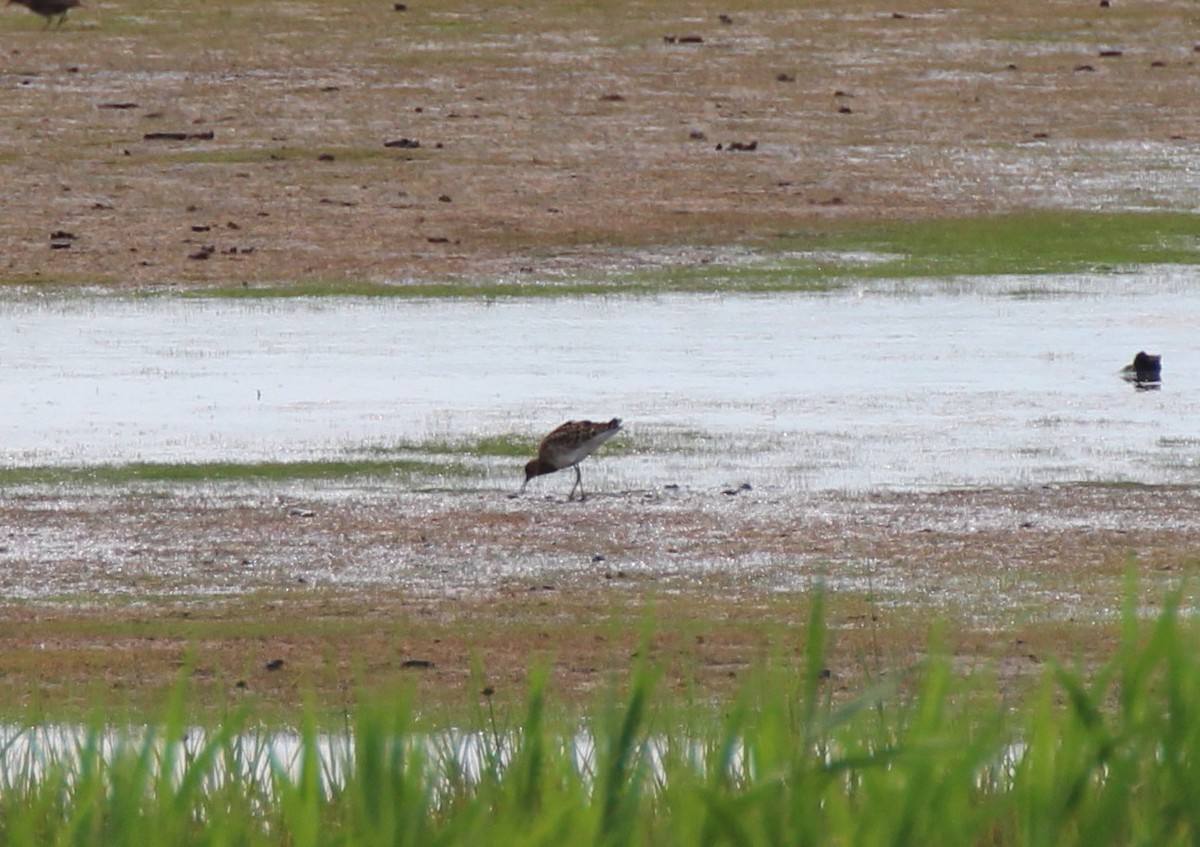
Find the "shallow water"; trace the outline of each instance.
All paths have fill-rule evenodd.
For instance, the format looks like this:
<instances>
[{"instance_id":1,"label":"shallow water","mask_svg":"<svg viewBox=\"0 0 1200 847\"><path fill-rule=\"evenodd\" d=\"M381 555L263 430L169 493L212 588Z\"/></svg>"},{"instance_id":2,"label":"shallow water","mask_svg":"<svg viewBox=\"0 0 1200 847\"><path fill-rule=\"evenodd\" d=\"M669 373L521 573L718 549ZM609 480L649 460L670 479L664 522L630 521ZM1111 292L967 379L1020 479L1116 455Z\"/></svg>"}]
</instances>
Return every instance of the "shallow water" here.
<instances>
[{"instance_id":1,"label":"shallow water","mask_svg":"<svg viewBox=\"0 0 1200 847\"><path fill-rule=\"evenodd\" d=\"M1200 367L1194 338L1200 319L1200 276L1191 269L1146 269L1130 274L864 284L838 293L537 299L495 301L343 299L252 301L10 296L0 302L0 402L5 409L0 459L5 466L126 462L319 458L404 441L460 439L511 432L541 433L568 418L622 416L633 453L589 462L592 485L651 488L667 484L714 487L748 480L757 487L810 490L1024 483L1092 479L1170 483L1200 479ZM1140 348L1165 355L1162 390L1136 391L1116 374Z\"/></svg>"}]
</instances>

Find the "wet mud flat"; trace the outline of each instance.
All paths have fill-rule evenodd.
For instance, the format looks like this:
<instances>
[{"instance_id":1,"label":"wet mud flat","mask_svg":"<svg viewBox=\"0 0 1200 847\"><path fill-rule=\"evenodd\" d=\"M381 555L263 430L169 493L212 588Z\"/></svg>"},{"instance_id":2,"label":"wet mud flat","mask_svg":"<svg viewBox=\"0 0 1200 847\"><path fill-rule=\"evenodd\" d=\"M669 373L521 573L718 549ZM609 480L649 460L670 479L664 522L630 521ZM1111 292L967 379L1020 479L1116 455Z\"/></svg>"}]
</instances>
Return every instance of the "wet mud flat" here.
<instances>
[{"instance_id":1,"label":"wet mud flat","mask_svg":"<svg viewBox=\"0 0 1200 847\"><path fill-rule=\"evenodd\" d=\"M1020 209L1195 209L1197 50L1176 6L1022 1L1014 4L869 3L856 7L754 1L728 11L686 2L481 7L431 0L401 12L352 0L178 4L95 0L53 32L18 7L4 8L0 116L10 131L1 139L0 285L150 290L320 283L559 279L586 270L686 262L733 244L770 250L780 239L853 221L974 215ZM1131 566L1147 607L1197 566L1191 432L1169 431L1135 449L1110 440L1104 451L1150 471L1151 485L1039 485L943 488L938 492L815 493L769 486L648 488L640 468L580 506L542 494L511 501L498 491L417 492L353 486L5 487L0 493L0 710L37 701L87 704L93 695L151 703L185 673L209 704L252 695L286 707L311 690L331 705L360 685L416 684L433 702L468 703L486 684L518 700L530 666L546 662L560 691L586 697L645 656L662 663L675 690L725 692L765 656L799 652L817 584L828 588L834 684L909 663L924 652L931 618L943 617L964 664L994 661L1004 679L1025 679L1051 656L1104 654ZM1116 420L1138 437L1154 410L1184 396L1188 344L1167 346L1171 390L1132 400ZM1107 379L1150 335L1146 323L1095 353L1066 356L1075 372ZM1030 417L1072 447L1077 423L1093 426L1091 410ZM20 463L108 461L108 455L43 456L44 443L79 445L73 437L46 439L42 427ZM230 442L186 442L172 461L230 457ZM620 414L677 418L679 402L633 408ZM241 385L240 409L261 407L258 382ZM294 444L296 414L267 447ZM148 384L144 361L130 366L127 385ZM1049 472L1075 479L1075 451ZM1029 354L1062 362L1058 341ZM95 420L56 406L54 418ZM175 355L164 372L188 371ZM239 432L263 431L260 416ZM894 403L879 414L892 427Z\"/></svg>"},{"instance_id":2,"label":"wet mud flat","mask_svg":"<svg viewBox=\"0 0 1200 847\"><path fill-rule=\"evenodd\" d=\"M178 680L183 668L209 703L254 696L287 708L301 692L317 692L326 705L350 698L364 686L414 685L433 703L469 703L485 684L519 701L530 668L548 665L553 686L567 697L590 697L646 657L664 667L670 689L707 697L730 691L765 658L800 654L816 586L825 586L833 643L829 667L835 684L852 687L873 673L903 668L922 657L935 618L946 623L946 640L967 667L992 668L1006 685L1035 675L1049 659L1102 658L1111 645L1131 571L1147 611L1200 568L1200 492L1190 487L1074 485L777 497L751 489L736 491L671 489L595 493L582 505L540 492L517 500L498 492L424 493L307 485L274 488L233 485L146 491L9 491L0 497L3 645L0 666L10 709L51 692L64 703L96 696L153 699Z\"/></svg>"},{"instance_id":3,"label":"wet mud flat","mask_svg":"<svg viewBox=\"0 0 1200 847\"><path fill-rule=\"evenodd\" d=\"M630 248L773 243L780 234L855 220L960 216L1042 207L1103 210L1196 207L1196 40L1178 5L1025 0L999 7L978 3L795 4L761 0L728 8L687 1L499 6L430 0L393 12L393 4L342 0L301 0L264 6L248 0L196 5L97 0L75 10L61 30L41 31L41 21L16 6L3 10L0 117L9 130L0 141L2 283L138 288L232 286L305 281L406 283L413 280L569 272L628 260Z\"/></svg>"}]
</instances>

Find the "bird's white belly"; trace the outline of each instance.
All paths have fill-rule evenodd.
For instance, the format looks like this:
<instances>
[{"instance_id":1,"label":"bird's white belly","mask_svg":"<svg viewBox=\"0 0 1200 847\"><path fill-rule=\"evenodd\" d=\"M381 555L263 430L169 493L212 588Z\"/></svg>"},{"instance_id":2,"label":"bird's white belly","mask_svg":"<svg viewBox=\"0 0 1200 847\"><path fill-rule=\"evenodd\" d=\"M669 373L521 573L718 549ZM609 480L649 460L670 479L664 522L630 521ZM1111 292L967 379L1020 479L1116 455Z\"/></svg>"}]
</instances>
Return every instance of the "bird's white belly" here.
<instances>
[{"instance_id":1,"label":"bird's white belly","mask_svg":"<svg viewBox=\"0 0 1200 847\"><path fill-rule=\"evenodd\" d=\"M584 442L572 448L564 450L556 457L560 467L564 468L577 464L593 452L602 444L619 431L615 429L603 432Z\"/></svg>"}]
</instances>

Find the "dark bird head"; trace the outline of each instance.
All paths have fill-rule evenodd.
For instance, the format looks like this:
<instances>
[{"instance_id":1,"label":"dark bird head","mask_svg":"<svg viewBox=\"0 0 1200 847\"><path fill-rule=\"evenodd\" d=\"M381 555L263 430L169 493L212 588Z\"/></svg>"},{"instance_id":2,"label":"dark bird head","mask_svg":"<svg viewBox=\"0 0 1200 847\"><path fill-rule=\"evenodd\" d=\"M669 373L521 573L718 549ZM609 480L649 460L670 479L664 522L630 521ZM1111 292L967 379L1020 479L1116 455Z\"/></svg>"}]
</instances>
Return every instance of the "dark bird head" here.
<instances>
[{"instance_id":1,"label":"dark bird head","mask_svg":"<svg viewBox=\"0 0 1200 847\"><path fill-rule=\"evenodd\" d=\"M1139 351L1132 362L1134 371L1138 374L1152 374L1156 375L1161 373L1161 355L1150 355L1143 351Z\"/></svg>"},{"instance_id":2,"label":"dark bird head","mask_svg":"<svg viewBox=\"0 0 1200 847\"><path fill-rule=\"evenodd\" d=\"M525 466L525 478L520 490L523 492L529 481L535 477L543 474L552 472L554 469L543 464L539 459L536 458L529 461Z\"/></svg>"}]
</instances>

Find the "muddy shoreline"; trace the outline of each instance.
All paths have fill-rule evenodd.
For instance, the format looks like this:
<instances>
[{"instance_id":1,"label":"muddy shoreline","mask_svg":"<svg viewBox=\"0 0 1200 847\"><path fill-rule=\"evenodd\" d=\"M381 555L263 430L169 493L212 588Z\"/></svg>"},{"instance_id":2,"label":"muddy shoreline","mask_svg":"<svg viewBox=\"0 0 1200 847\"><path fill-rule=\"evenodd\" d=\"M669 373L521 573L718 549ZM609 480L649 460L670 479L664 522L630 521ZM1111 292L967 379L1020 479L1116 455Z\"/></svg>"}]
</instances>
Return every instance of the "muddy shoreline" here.
<instances>
[{"instance_id":1,"label":"muddy shoreline","mask_svg":"<svg viewBox=\"0 0 1200 847\"><path fill-rule=\"evenodd\" d=\"M1187 487L1057 486L781 498L759 494L677 490L598 493L582 504L543 494L513 500L501 492L443 494L377 491L369 496L307 486L281 491L215 487L204 490L6 493L0 501L0 524L8 528L0 556L6 625L0 671L9 682L8 708L51 688L69 701L100 686L117 699L161 696L185 667L210 704L252 695L285 710L296 693L311 688L332 703L366 687L416 685L432 703L471 703L481 676L519 701L530 668L547 664L555 690L570 700L586 699L624 675L644 651L665 667L670 690L732 691L760 662L779 654L798 656L817 585L826 590L838 684L851 688L879 669L902 669L923 656L933 620L945 623L948 643L968 667L997 667L1006 686L1030 679L1052 658L1102 658L1111 644L1131 573L1137 575L1141 600L1149 611L1200 567L1199 493Z\"/></svg>"}]
</instances>

